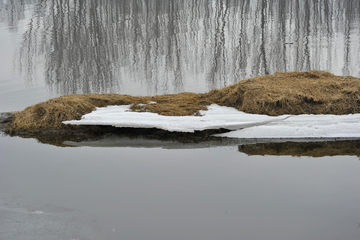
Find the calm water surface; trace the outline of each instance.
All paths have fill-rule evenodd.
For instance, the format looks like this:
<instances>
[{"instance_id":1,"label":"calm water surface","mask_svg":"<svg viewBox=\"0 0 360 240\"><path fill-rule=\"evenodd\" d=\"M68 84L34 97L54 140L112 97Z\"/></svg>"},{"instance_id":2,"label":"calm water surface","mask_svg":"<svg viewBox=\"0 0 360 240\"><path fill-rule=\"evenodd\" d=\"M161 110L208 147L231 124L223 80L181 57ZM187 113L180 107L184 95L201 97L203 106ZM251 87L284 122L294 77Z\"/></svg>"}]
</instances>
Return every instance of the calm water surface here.
<instances>
[{"instance_id":1,"label":"calm water surface","mask_svg":"<svg viewBox=\"0 0 360 240\"><path fill-rule=\"evenodd\" d=\"M10 0L0 0L0 7L0 64L1 95L8 94L22 107L26 101L35 102L34 97L38 100L65 94L82 93L122 93L134 95L148 95L183 92L183 91L204 92L229 85L242 79L279 71L306 71L312 69L329 71L335 74L360 76L360 4L358 0L307 1L293 0L286 1L278 0L225 0L208 1L190 0L179 1L171 0L156 0L152 1L132 0L45 1L27 0L18 1ZM11 110L19 110L14 103ZM2 106L0 111L11 109Z\"/></svg>"},{"instance_id":2,"label":"calm water surface","mask_svg":"<svg viewBox=\"0 0 360 240\"><path fill-rule=\"evenodd\" d=\"M293 157L250 157L237 151L237 147L230 147L184 150L173 150L138 148L61 148L40 144L31 139L11 138L0 138L1 156L0 185L2 202L0 224L13 231L13 235L7 235L6 229L0 228L0 239L22 239L27 235L31 239L49 239L50 234L56 239L240 239L359 239L360 202L359 182L360 163L358 157L325 157L321 158ZM33 214L40 210L43 214Z\"/></svg>"},{"instance_id":3,"label":"calm water surface","mask_svg":"<svg viewBox=\"0 0 360 240\"><path fill-rule=\"evenodd\" d=\"M63 148L42 144L33 139L0 136L0 239L260 239L360 239L360 162L357 156L327 156L319 158L282 156L249 156L239 151L238 145L217 147L195 146L191 149L170 149L139 147L89 147ZM152 95L187 91L204 92L229 85L243 79L276 71L305 71L310 69L325 70L340 75L360 76L360 2L356 0L309 1L291 0L287 1L247 0L184 1L166 0L143 1L137 0L70 1L0 0L0 112L21 110L28 106L60 95L78 93L121 93L135 95Z\"/></svg>"}]
</instances>

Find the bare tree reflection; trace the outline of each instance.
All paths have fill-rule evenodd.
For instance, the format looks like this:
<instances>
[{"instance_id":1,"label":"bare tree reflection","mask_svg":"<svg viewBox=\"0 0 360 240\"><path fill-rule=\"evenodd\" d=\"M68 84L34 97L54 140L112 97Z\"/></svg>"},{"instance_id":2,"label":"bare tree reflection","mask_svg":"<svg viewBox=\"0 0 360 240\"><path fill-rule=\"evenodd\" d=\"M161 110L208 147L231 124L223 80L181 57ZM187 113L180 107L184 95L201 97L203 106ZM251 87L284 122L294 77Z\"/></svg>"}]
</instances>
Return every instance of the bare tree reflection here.
<instances>
[{"instance_id":1,"label":"bare tree reflection","mask_svg":"<svg viewBox=\"0 0 360 240\"><path fill-rule=\"evenodd\" d=\"M6 22L9 27L10 31L16 31L17 27L19 26L19 22L25 18L25 5L34 1L30 0L0 0L0 22Z\"/></svg>"},{"instance_id":2,"label":"bare tree reflection","mask_svg":"<svg viewBox=\"0 0 360 240\"><path fill-rule=\"evenodd\" d=\"M305 71L311 69L327 70L339 74L360 76L360 48L358 40L360 33L360 4L358 0L309 1L295 0L257 0L218 0L214 1L196 0L155 0L151 1L133 0L0 0L0 21L8 23L9 29L16 29L22 20L26 19L27 29L23 37L17 65L19 71L26 75L29 85L36 77L36 70L45 69L46 83L50 91L56 94L126 92L126 87L132 82L143 84L150 95L185 91L188 83L199 82L207 85L208 90L225 86L247 77L280 71ZM26 8L30 3L32 7L31 17L26 18Z\"/></svg>"}]
</instances>

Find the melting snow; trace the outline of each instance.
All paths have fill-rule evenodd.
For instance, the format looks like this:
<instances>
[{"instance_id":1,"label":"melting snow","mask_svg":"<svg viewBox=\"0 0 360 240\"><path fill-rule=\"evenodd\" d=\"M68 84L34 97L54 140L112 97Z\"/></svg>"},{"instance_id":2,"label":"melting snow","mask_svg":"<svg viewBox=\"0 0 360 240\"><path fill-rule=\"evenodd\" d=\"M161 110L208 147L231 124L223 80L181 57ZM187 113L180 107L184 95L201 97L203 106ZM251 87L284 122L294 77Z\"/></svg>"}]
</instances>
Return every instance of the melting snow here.
<instances>
[{"instance_id":1,"label":"melting snow","mask_svg":"<svg viewBox=\"0 0 360 240\"><path fill-rule=\"evenodd\" d=\"M216 129L223 128L236 131L216 135L221 137L242 138L333 138L339 137L346 138L355 138L360 137L360 114L342 115L284 115L275 117L271 116L254 114L248 114L229 107L218 106L213 104L209 106L207 111L200 111L202 116L163 116L155 113L143 112L133 112L129 109L131 105L114 106L110 106L103 108L98 108L94 111L83 116L81 120L65 121L64 124L83 125L110 125L116 127L151 128L156 128L170 131L187 132L191 132L209 129Z\"/></svg>"}]
</instances>

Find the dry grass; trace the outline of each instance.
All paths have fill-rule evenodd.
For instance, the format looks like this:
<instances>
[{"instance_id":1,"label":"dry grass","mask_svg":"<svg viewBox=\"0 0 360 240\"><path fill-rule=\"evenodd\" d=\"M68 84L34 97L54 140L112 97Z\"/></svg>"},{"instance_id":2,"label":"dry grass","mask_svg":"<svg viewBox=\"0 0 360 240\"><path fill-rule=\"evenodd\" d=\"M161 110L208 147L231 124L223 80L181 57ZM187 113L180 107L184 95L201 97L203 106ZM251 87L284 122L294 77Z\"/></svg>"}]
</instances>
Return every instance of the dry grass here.
<instances>
[{"instance_id":1,"label":"dry grass","mask_svg":"<svg viewBox=\"0 0 360 240\"><path fill-rule=\"evenodd\" d=\"M194 115L199 116L199 110L206 110L208 105L209 105L213 102L204 99L203 94L187 93L180 93L178 94L166 95L162 95L150 97L145 98L147 101L145 105L140 104L135 104L130 108L134 111L159 113L157 114L168 116L179 116ZM156 104L152 104L151 102L156 102Z\"/></svg>"},{"instance_id":2,"label":"dry grass","mask_svg":"<svg viewBox=\"0 0 360 240\"><path fill-rule=\"evenodd\" d=\"M360 112L360 78L336 76L327 72L317 71L304 72L276 73L272 75L261 76L241 81L236 84L221 89L213 90L205 94L185 93L147 97L136 97L127 95L109 94L66 95L31 106L20 112L14 114L9 128L11 132L21 131L38 132L43 130L72 128L64 125L62 121L80 119L82 115L89 113L97 107L104 107L110 105L125 105L132 104L131 110L143 112L147 111L169 116L199 115L199 110L205 110L207 106L213 103L236 108L242 112L272 115L293 114L347 114Z\"/></svg>"},{"instance_id":3,"label":"dry grass","mask_svg":"<svg viewBox=\"0 0 360 240\"><path fill-rule=\"evenodd\" d=\"M268 115L299 114L339 114L360 113L360 78L336 76L327 72L317 71L310 71L308 72L297 72L283 73L277 72L273 75L261 76L239 82L239 83L217 90L210 91L206 96L212 101L220 105L233 107L248 113L264 114Z\"/></svg>"},{"instance_id":4,"label":"dry grass","mask_svg":"<svg viewBox=\"0 0 360 240\"><path fill-rule=\"evenodd\" d=\"M44 129L65 127L62 123L62 121L80 119L82 115L86 114L94 110L95 108L110 105L118 105L129 104L135 100L133 96L109 94L104 95L92 94L88 95L69 95L56 98L28 107L22 111L18 112L13 115L13 120L11 124L11 131L40 131Z\"/></svg>"},{"instance_id":5,"label":"dry grass","mask_svg":"<svg viewBox=\"0 0 360 240\"><path fill-rule=\"evenodd\" d=\"M201 94L187 93L180 93L182 94L157 96L149 97L135 97L127 95L113 94L98 94L76 95L67 95L56 98L28 107L24 110L14 114L10 127L10 132L22 131L35 132L52 129L71 128L71 126L67 126L61 123L68 120L79 120L83 115L91 112L97 107L103 107L111 105L125 105L134 104L131 108L134 111L145 111L157 113L163 115L183 116L184 115L199 115L199 110L206 109L206 105L211 104L208 102L203 102ZM157 104L151 104L151 102L157 102Z\"/></svg>"}]
</instances>

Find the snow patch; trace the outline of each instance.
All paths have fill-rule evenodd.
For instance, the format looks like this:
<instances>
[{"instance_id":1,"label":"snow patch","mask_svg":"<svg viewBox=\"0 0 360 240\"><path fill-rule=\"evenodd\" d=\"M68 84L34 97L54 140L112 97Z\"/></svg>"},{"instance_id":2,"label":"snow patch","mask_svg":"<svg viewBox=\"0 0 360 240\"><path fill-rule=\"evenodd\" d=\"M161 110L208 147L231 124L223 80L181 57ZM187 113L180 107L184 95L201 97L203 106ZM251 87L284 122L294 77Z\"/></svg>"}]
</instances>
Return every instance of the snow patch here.
<instances>
[{"instance_id":1,"label":"snow patch","mask_svg":"<svg viewBox=\"0 0 360 240\"><path fill-rule=\"evenodd\" d=\"M254 138L324 138L356 138L360 137L360 114L352 114L350 115L300 115L292 116L282 121L272 122L265 125L252 127L217 135L216 136L236 138L245 138L249 139Z\"/></svg>"},{"instance_id":2,"label":"snow patch","mask_svg":"<svg viewBox=\"0 0 360 240\"><path fill-rule=\"evenodd\" d=\"M271 116L254 114L248 114L229 107L219 106L214 104L209 106L207 111L200 111L201 116L164 116L148 112L131 112L130 105L114 106L110 106L102 108L98 108L94 111L83 116L81 120L64 121L65 124L80 125L110 125L116 127L149 128L156 128L169 131L188 132L222 128L236 131L215 135L220 137L241 138L324 138L355 138L360 137L360 114L340 115L284 115L275 117Z\"/></svg>"},{"instance_id":3,"label":"snow patch","mask_svg":"<svg viewBox=\"0 0 360 240\"><path fill-rule=\"evenodd\" d=\"M285 116L273 117L264 115L248 114L239 111L233 108L214 105L210 105L207 111L200 111L201 116L164 116L148 112L133 112L129 109L131 105L124 105L120 106L110 106L102 108L98 108L94 111L83 116L81 120L64 121L65 124L80 125L110 125L116 127L149 128L156 128L169 131L186 132L191 132L209 129L216 129L223 128L231 130L236 130L242 128L264 124L285 119L290 116Z\"/></svg>"}]
</instances>

